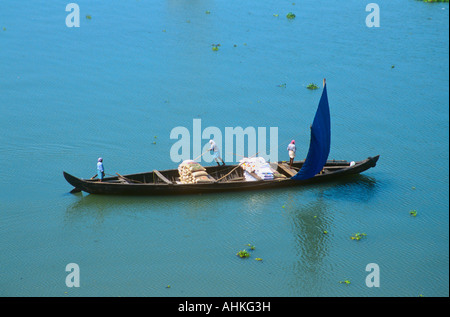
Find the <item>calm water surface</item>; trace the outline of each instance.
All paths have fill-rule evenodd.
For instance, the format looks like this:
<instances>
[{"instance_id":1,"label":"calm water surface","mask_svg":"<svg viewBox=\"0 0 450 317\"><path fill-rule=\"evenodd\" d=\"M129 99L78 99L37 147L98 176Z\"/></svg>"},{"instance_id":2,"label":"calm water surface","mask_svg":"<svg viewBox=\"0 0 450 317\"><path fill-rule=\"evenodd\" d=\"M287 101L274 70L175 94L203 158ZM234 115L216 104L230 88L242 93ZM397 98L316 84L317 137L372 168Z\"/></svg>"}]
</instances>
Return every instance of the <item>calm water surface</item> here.
<instances>
[{"instance_id":1,"label":"calm water surface","mask_svg":"<svg viewBox=\"0 0 450 317\"><path fill-rule=\"evenodd\" d=\"M321 3L314 1L184 1L180 0L95 3L80 0L81 19L79 28L66 28L65 2L40 0L24 5L10 0L0 2L0 296L413 296L449 296L449 157L449 5L429 4L411 0L380 1L381 28L366 28L366 4L356 0ZM97 156L103 156L107 174L122 174L177 167L170 159L170 131L179 125L192 129L193 118L202 118L202 127L278 127L279 159L288 159L284 143L295 137L300 157L306 157L310 126L321 92L305 89L310 82L320 84L323 77L327 78L332 127L331 159L360 160L380 153L379 165L362 175L342 181L296 189L177 197L107 197L84 194L69 194L71 187L62 176L63 169L82 178L94 175ZM67 263L79 264L81 287L69 289L65 283ZM366 265L373 262L380 266L380 288L366 287ZM255 246L250 259L242 260L234 255L251 244ZM349 238L356 231L368 234L359 242ZM293 21L285 17L289 11L297 15ZM221 43L216 53L210 45ZM417 217L409 216L412 209L417 211ZM350 279L351 285L338 283Z\"/></svg>"}]
</instances>

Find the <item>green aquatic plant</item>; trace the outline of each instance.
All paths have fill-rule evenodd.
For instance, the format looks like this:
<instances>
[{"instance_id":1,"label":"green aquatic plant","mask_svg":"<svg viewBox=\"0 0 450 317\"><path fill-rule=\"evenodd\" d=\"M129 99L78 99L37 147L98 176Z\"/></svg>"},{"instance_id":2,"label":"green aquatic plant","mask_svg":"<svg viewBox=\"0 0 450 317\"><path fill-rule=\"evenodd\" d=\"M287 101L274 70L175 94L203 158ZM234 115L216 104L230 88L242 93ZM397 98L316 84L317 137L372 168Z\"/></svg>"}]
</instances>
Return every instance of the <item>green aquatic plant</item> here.
<instances>
[{"instance_id":1,"label":"green aquatic plant","mask_svg":"<svg viewBox=\"0 0 450 317\"><path fill-rule=\"evenodd\" d=\"M416 217L417 213L417 211L416 210L412 210L408 213L410 213L410 215Z\"/></svg>"},{"instance_id":2,"label":"green aquatic plant","mask_svg":"<svg viewBox=\"0 0 450 317\"><path fill-rule=\"evenodd\" d=\"M349 280L345 280L343 281L339 281L340 284L344 284L349 285L351 282Z\"/></svg>"},{"instance_id":3,"label":"green aquatic plant","mask_svg":"<svg viewBox=\"0 0 450 317\"><path fill-rule=\"evenodd\" d=\"M352 236L351 237L352 240L356 240L358 241L362 239L363 237L368 236L364 233L358 233L360 232L356 233Z\"/></svg>"},{"instance_id":4,"label":"green aquatic plant","mask_svg":"<svg viewBox=\"0 0 450 317\"><path fill-rule=\"evenodd\" d=\"M282 84L276 86L278 87L286 88L286 83L284 83Z\"/></svg>"},{"instance_id":5,"label":"green aquatic plant","mask_svg":"<svg viewBox=\"0 0 450 317\"><path fill-rule=\"evenodd\" d=\"M204 12L206 13L204 14L208 14L212 13L208 10Z\"/></svg>"},{"instance_id":6,"label":"green aquatic plant","mask_svg":"<svg viewBox=\"0 0 450 317\"><path fill-rule=\"evenodd\" d=\"M251 250L255 250L255 246L251 244L247 244L247 246L249 246Z\"/></svg>"},{"instance_id":7,"label":"green aquatic plant","mask_svg":"<svg viewBox=\"0 0 450 317\"><path fill-rule=\"evenodd\" d=\"M256 261L262 261L262 258L255 258Z\"/></svg>"},{"instance_id":8,"label":"green aquatic plant","mask_svg":"<svg viewBox=\"0 0 450 317\"><path fill-rule=\"evenodd\" d=\"M311 83L305 88L313 90L320 88L318 86L313 83Z\"/></svg>"},{"instance_id":9,"label":"green aquatic plant","mask_svg":"<svg viewBox=\"0 0 450 317\"><path fill-rule=\"evenodd\" d=\"M92 16L90 15L86 15L86 19L91 20L92 18Z\"/></svg>"},{"instance_id":10,"label":"green aquatic plant","mask_svg":"<svg viewBox=\"0 0 450 317\"><path fill-rule=\"evenodd\" d=\"M294 13L290 12L285 16L289 19L294 19L296 16Z\"/></svg>"},{"instance_id":11,"label":"green aquatic plant","mask_svg":"<svg viewBox=\"0 0 450 317\"><path fill-rule=\"evenodd\" d=\"M218 44L211 44L212 46L212 50L214 51L218 51L220 46L222 45Z\"/></svg>"},{"instance_id":12,"label":"green aquatic plant","mask_svg":"<svg viewBox=\"0 0 450 317\"><path fill-rule=\"evenodd\" d=\"M328 231L324 230L323 233L324 234L328 234Z\"/></svg>"},{"instance_id":13,"label":"green aquatic plant","mask_svg":"<svg viewBox=\"0 0 450 317\"><path fill-rule=\"evenodd\" d=\"M250 257L250 253L244 249L244 250L237 251L239 252L236 255L240 257L241 258L246 258Z\"/></svg>"}]
</instances>

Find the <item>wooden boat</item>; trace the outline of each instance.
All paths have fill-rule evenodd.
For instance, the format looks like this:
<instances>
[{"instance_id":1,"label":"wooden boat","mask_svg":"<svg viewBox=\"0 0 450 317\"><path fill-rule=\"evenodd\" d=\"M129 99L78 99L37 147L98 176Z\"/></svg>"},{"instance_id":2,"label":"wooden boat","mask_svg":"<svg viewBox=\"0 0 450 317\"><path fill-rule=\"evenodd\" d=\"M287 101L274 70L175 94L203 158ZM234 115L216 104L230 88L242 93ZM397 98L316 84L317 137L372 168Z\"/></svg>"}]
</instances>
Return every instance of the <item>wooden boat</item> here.
<instances>
[{"instance_id":1,"label":"wooden boat","mask_svg":"<svg viewBox=\"0 0 450 317\"><path fill-rule=\"evenodd\" d=\"M250 173L253 179L251 181L244 177L244 171L240 165L216 166L204 167L208 178L208 182L196 183L185 183L180 180L179 170L175 169L159 171L155 170L150 172L126 175L120 175L104 178L101 182L96 179L80 179L63 171L64 178L75 188L72 192L83 191L92 194L127 195L166 195L223 192L265 189L283 187L301 186L314 183L334 180L349 175L358 174L376 166L379 156L378 155L356 162L328 160L331 136L330 129L330 116L325 80L322 94L311 129L311 136L309 150L305 160L293 162L291 167L284 162L270 162L270 168L278 177L271 179L262 179L258 175Z\"/></svg>"},{"instance_id":2,"label":"wooden boat","mask_svg":"<svg viewBox=\"0 0 450 317\"><path fill-rule=\"evenodd\" d=\"M348 161L329 160L325 165L322 172L309 179L301 180L291 179L303 165L305 161L294 161L291 169L285 162L271 163L271 167L277 167L277 172L287 177L270 180L262 180L255 174L256 181L246 181L243 176L244 170L236 165L216 166L209 166L205 167L207 173L214 179L219 179L234 169L232 173L221 180L209 183L189 184L183 184L179 183L178 169L159 171L155 170L150 172L104 178L102 182L96 179L81 179L64 172L65 179L73 186L79 190L94 194L125 195L168 195L202 193L224 192L265 189L282 187L303 186L309 184L334 180L349 175L361 173L376 165L379 155L357 162L353 165Z\"/></svg>"}]
</instances>

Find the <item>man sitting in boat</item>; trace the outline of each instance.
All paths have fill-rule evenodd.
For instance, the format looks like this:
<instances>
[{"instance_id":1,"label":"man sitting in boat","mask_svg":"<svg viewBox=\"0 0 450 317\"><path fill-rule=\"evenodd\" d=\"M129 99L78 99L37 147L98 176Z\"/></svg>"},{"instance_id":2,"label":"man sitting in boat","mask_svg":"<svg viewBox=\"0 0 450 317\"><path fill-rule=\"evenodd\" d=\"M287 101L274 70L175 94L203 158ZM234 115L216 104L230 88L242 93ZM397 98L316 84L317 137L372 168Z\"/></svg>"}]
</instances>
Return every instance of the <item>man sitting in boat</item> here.
<instances>
[{"instance_id":1,"label":"man sitting in boat","mask_svg":"<svg viewBox=\"0 0 450 317\"><path fill-rule=\"evenodd\" d=\"M209 151L213 152L211 153L214 159L220 167L219 160L222 161L222 165L224 166L225 164L220 155L220 152L218 147L216 143L212 140L209 141L209 142L211 146L209 150Z\"/></svg>"},{"instance_id":2,"label":"man sitting in boat","mask_svg":"<svg viewBox=\"0 0 450 317\"><path fill-rule=\"evenodd\" d=\"M292 140L290 144L288 145L287 149L289 154L290 160L290 168L292 168L293 161L295 157L296 148L295 144L295 140Z\"/></svg>"}]
</instances>

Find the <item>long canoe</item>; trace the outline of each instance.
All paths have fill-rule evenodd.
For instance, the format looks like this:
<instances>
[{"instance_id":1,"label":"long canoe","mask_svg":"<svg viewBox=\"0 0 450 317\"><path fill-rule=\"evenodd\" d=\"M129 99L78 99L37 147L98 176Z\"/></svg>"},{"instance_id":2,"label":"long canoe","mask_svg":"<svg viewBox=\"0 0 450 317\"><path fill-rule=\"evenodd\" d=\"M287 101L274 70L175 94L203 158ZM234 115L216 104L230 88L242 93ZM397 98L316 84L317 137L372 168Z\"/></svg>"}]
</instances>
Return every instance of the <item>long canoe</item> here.
<instances>
[{"instance_id":1,"label":"long canoe","mask_svg":"<svg viewBox=\"0 0 450 317\"><path fill-rule=\"evenodd\" d=\"M291 178L301 169L305 161L295 161L291 168L284 162L271 163L271 168L285 177L268 180L258 179L251 181L244 179L244 170L236 165L216 166L209 166L205 168L211 179L211 183L200 183L186 184L180 182L178 169L162 170L155 170L143 173L123 175L117 174L117 176L104 178L101 182L97 179L82 179L63 172L65 179L79 191L83 191L92 194L117 195L170 195L225 192L253 190L299 186L303 186L314 183L331 181L342 177L361 173L375 166L380 156L378 155L356 162L350 162L342 160L328 160L321 172L312 177L305 180L296 180Z\"/></svg>"}]
</instances>

